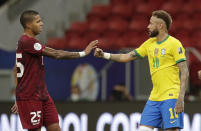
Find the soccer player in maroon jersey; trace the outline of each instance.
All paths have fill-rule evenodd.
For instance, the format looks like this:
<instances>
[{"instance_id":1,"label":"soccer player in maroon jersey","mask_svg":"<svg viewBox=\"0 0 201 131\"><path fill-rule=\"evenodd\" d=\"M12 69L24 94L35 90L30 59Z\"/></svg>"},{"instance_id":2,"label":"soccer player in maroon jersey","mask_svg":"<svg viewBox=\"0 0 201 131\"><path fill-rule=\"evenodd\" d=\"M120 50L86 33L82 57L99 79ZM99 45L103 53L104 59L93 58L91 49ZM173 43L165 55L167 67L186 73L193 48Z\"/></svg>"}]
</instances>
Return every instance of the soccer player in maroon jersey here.
<instances>
[{"instance_id":1,"label":"soccer player in maroon jersey","mask_svg":"<svg viewBox=\"0 0 201 131\"><path fill-rule=\"evenodd\" d=\"M86 47L84 51L80 52L72 52L52 49L40 43L40 42L34 38L42 31L43 23L38 12L32 10L28 10L23 12L20 18L20 21L24 29L24 34L20 38L18 42L16 53L17 80L16 95L16 102L10 110L15 113L19 113L20 118L22 125L24 129L28 129L31 131L40 131L42 126L44 125L48 131L60 131L58 115L56 108L53 101L49 95L46 87L45 80L45 76L43 60L43 56L46 56L58 59L71 59L83 57L87 55L95 48L98 41L93 41Z\"/></svg>"}]
</instances>

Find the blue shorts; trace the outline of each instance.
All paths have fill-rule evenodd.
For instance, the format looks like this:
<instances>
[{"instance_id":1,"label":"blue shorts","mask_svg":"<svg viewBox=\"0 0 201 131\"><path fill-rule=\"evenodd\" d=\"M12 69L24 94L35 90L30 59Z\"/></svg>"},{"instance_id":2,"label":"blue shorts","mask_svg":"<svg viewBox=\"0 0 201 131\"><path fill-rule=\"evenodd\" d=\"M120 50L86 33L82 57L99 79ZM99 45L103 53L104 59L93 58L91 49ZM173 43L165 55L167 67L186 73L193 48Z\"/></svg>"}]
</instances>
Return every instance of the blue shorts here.
<instances>
[{"instance_id":1,"label":"blue shorts","mask_svg":"<svg viewBox=\"0 0 201 131\"><path fill-rule=\"evenodd\" d=\"M161 128L166 129L176 127L182 129L183 127L183 122L184 112L177 114L175 112L174 107L175 109L175 104L177 100L178 99L168 99L170 100L158 101L154 101L148 100L143 111L141 118L140 124L143 125L151 126L157 128Z\"/></svg>"}]
</instances>

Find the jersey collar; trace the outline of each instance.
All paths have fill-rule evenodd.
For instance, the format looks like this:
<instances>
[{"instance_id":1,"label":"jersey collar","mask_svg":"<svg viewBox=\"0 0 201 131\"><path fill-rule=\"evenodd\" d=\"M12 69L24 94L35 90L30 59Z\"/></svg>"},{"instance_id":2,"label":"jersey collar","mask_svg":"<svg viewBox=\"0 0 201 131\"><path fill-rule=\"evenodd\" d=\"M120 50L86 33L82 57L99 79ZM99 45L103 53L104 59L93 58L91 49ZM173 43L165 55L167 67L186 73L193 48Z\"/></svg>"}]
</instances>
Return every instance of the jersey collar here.
<instances>
[{"instance_id":1,"label":"jersey collar","mask_svg":"<svg viewBox=\"0 0 201 131\"><path fill-rule=\"evenodd\" d=\"M157 44L161 44L166 41L169 37L169 34L164 40L160 41L161 42L156 41Z\"/></svg>"}]
</instances>

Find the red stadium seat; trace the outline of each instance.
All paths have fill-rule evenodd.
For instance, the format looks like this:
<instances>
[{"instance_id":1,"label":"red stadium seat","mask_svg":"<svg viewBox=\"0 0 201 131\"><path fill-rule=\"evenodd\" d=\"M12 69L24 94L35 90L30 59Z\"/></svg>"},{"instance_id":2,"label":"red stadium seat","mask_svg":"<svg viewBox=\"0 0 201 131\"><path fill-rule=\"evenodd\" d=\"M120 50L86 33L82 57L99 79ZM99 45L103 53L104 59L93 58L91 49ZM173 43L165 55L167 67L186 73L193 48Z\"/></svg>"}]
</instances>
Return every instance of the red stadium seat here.
<instances>
[{"instance_id":1,"label":"red stadium seat","mask_svg":"<svg viewBox=\"0 0 201 131\"><path fill-rule=\"evenodd\" d=\"M192 47L193 43L193 42L190 36L190 32L188 30L184 29L180 29L179 31L178 29L174 36L179 40L180 40L184 47Z\"/></svg>"},{"instance_id":2,"label":"red stadium seat","mask_svg":"<svg viewBox=\"0 0 201 131\"><path fill-rule=\"evenodd\" d=\"M100 37L102 38L98 38L99 43L98 46L103 49L111 50L115 50L119 49L119 46L116 46L117 42L116 43L117 39L118 38L112 37Z\"/></svg>"},{"instance_id":3,"label":"red stadium seat","mask_svg":"<svg viewBox=\"0 0 201 131\"><path fill-rule=\"evenodd\" d=\"M158 10L159 8L157 4L154 3L156 2L151 2L147 3L140 3L137 5L136 6L136 12L139 13L146 14L150 16L151 16L151 14L154 10Z\"/></svg>"},{"instance_id":4,"label":"red stadium seat","mask_svg":"<svg viewBox=\"0 0 201 131\"><path fill-rule=\"evenodd\" d=\"M108 30L111 31L116 31L121 33L126 31L128 27L128 21L121 19L112 19L108 21Z\"/></svg>"},{"instance_id":5,"label":"red stadium seat","mask_svg":"<svg viewBox=\"0 0 201 131\"><path fill-rule=\"evenodd\" d=\"M201 1L199 0L194 0L189 2L193 3L192 4L193 8L192 7L193 12L201 12Z\"/></svg>"},{"instance_id":6,"label":"red stadium seat","mask_svg":"<svg viewBox=\"0 0 201 131\"><path fill-rule=\"evenodd\" d=\"M199 12L194 12L192 15L193 23L192 26L193 24L193 29L201 29L201 11Z\"/></svg>"},{"instance_id":7,"label":"red stadium seat","mask_svg":"<svg viewBox=\"0 0 201 131\"><path fill-rule=\"evenodd\" d=\"M95 31L89 31L85 33L84 38L86 38L87 42L89 43L91 41L96 40L101 37L101 35Z\"/></svg>"},{"instance_id":8,"label":"red stadium seat","mask_svg":"<svg viewBox=\"0 0 201 131\"><path fill-rule=\"evenodd\" d=\"M140 31L142 31L146 30L149 23L149 21L145 19L132 19L129 25L129 30Z\"/></svg>"},{"instance_id":9,"label":"red stadium seat","mask_svg":"<svg viewBox=\"0 0 201 131\"><path fill-rule=\"evenodd\" d=\"M110 15L116 15L120 17L122 17L128 19L132 16L133 12L133 7L131 5L125 4L121 4L123 5L117 5L112 8L112 14Z\"/></svg>"},{"instance_id":10,"label":"red stadium seat","mask_svg":"<svg viewBox=\"0 0 201 131\"><path fill-rule=\"evenodd\" d=\"M194 30L193 35L192 33L192 38L194 45L194 47L198 49L199 50L201 50L201 29L197 29L199 30Z\"/></svg>"},{"instance_id":11,"label":"red stadium seat","mask_svg":"<svg viewBox=\"0 0 201 131\"><path fill-rule=\"evenodd\" d=\"M82 37L74 37L70 38L68 41L67 39L67 43L65 47L63 48L66 49L78 49L82 50L85 49L86 45L87 47L88 42L86 38Z\"/></svg>"},{"instance_id":12,"label":"red stadium seat","mask_svg":"<svg viewBox=\"0 0 201 131\"><path fill-rule=\"evenodd\" d=\"M128 0L110 0L110 4L113 5L118 5L127 4L128 2Z\"/></svg>"},{"instance_id":13,"label":"red stadium seat","mask_svg":"<svg viewBox=\"0 0 201 131\"><path fill-rule=\"evenodd\" d=\"M121 43L124 45L126 45L126 47L137 47L141 45L147 38L146 37L145 32L139 32L141 33L137 32L131 31L126 33L125 33L122 38Z\"/></svg>"},{"instance_id":14,"label":"red stadium seat","mask_svg":"<svg viewBox=\"0 0 201 131\"><path fill-rule=\"evenodd\" d=\"M103 33L107 28L108 26L108 22L107 21L99 20L95 20L93 21L89 21L89 26L88 31L95 31L99 33Z\"/></svg>"},{"instance_id":15,"label":"red stadium seat","mask_svg":"<svg viewBox=\"0 0 201 131\"><path fill-rule=\"evenodd\" d=\"M95 16L100 18L105 19L110 15L111 11L111 6L109 5L96 5L94 7L93 5L91 12L87 15L89 16L87 16L89 20L91 16L92 17Z\"/></svg>"},{"instance_id":16,"label":"red stadium seat","mask_svg":"<svg viewBox=\"0 0 201 131\"><path fill-rule=\"evenodd\" d=\"M174 31L174 32L180 29L185 29L191 31L192 30L194 26L193 27L193 22L191 18L191 16L188 16L190 15L184 13L180 13L179 15L178 13L178 17L177 15L173 22L172 29L170 29Z\"/></svg>"},{"instance_id":17,"label":"red stadium seat","mask_svg":"<svg viewBox=\"0 0 201 131\"><path fill-rule=\"evenodd\" d=\"M192 2L183 2L182 4L182 8L178 9L180 10L180 12L187 14L189 14L193 12L193 6ZM179 15L178 13L177 15Z\"/></svg>"},{"instance_id":18,"label":"red stadium seat","mask_svg":"<svg viewBox=\"0 0 201 131\"><path fill-rule=\"evenodd\" d=\"M86 22L73 22L72 25L71 25L69 30L66 31L74 32L82 34L88 29L88 23Z\"/></svg>"},{"instance_id":19,"label":"red stadium seat","mask_svg":"<svg viewBox=\"0 0 201 131\"><path fill-rule=\"evenodd\" d=\"M65 38L50 38L52 39L48 39L48 41L47 46L55 49L65 49L63 48L67 46L67 42Z\"/></svg>"},{"instance_id":20,"label":"red stadium seat","mask_svg":"<svg viewBox=\"0 0 201 131\"><path fill-rule=\"evenodd\" d=\"M177 3L174 1L170 1L168 2L164 2L162 6L161 5L161 9L165 10L166 11L172 15L173 15L179 12L181 7L181 3Z\"/></svg>"}]
</instances>

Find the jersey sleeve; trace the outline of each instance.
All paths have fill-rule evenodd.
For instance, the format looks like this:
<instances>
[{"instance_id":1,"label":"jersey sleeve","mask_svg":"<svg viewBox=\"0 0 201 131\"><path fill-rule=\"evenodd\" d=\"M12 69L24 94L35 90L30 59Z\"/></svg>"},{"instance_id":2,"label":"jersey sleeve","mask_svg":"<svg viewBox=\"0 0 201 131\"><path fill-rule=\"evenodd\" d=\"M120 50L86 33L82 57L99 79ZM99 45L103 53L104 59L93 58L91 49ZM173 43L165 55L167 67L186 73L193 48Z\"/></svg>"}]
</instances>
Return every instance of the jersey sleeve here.
<instances>
[{"instance_id":1,"label":"jersey sleeve","mask_svg":"<svg viewBox=\"0 0 201 131\"><path fill-rule=\"evenodd\" d=\"M38 55L42 55L42 53L45 47L46 46L42 44L37 41L38 40L32 39L27 39L23 41L23 50L28 53Z\"/></svg>"},{"instance_id":2,"label":"jersey sleeve","mask_svg":"<svg viewBox=\"0 0 201 131\"><path fill-rule=\"evenodd\" d=\"M148 40L144 42L141 46L134 50L134 51L138 57L142 59L143 58L148 55L147 54L146 46L149 41L150 40Z\"/></svg>"},{"instance_id":3,"label":"jersey sleeve","mask_svg":"<svg viewBox=\"0 0 201 131\"><path fill-rule=\"evenodd\" d=\"M172 52L174 59L176 63L179 63L183 61L186 61L185 50L181 43L179 41L175 43L172 47Z\"/></svg>"}]
</instances>

